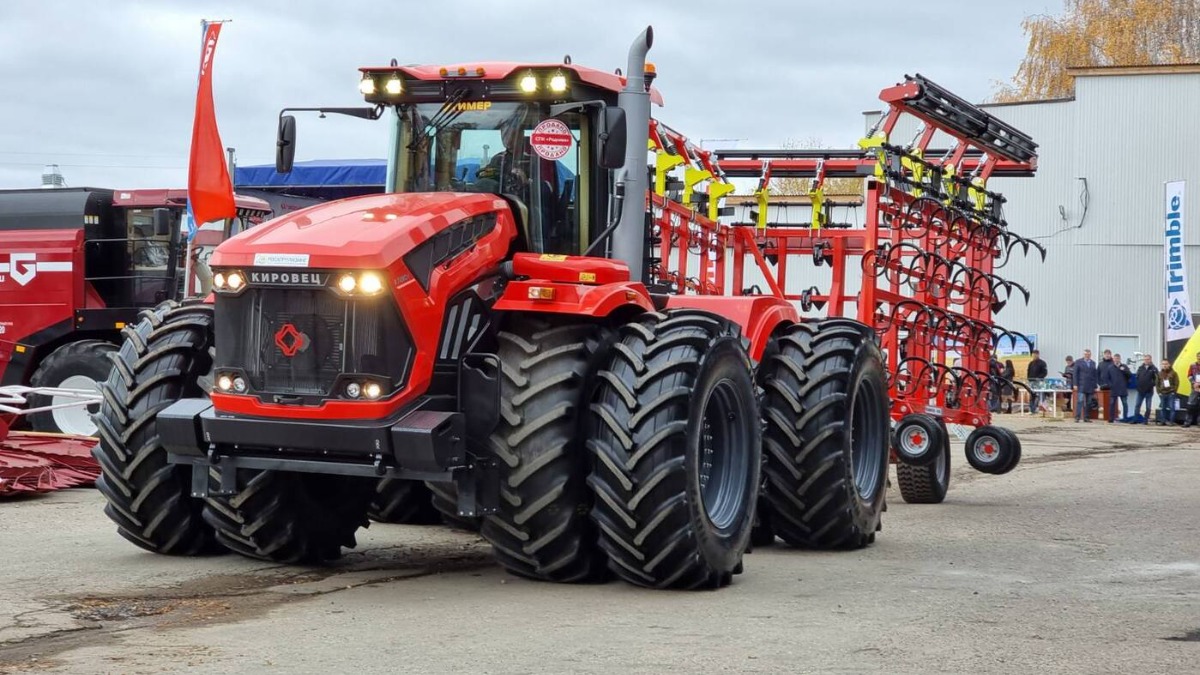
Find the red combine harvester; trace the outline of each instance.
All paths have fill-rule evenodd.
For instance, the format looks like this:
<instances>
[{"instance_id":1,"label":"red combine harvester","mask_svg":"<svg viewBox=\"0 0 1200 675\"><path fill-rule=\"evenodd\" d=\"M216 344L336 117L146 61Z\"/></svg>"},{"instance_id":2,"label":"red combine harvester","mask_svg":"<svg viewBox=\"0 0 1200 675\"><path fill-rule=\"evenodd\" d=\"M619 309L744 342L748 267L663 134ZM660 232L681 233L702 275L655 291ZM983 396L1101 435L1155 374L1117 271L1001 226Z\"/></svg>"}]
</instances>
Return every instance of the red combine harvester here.
<instances>
[{"instance_id":1,"label":"red combine harvester","mask_svg":"<svg viewBox=\"0 0 1200 675\"><path fill-rule=\"evenodd\" d=\"M98 389L98 383L107 378L111 367L108 355L116 351L122 327L135 322L140 310L203 291L204 260L227 233L235 233L268 215L271 209L262 200L238 197L239 219L228 225L213 223L199 230L192 243L193 261L184 260L186 243L181 236L186 190L114 190L87 188L0 190L0 386L22 385L58 389ZM29 424L38 431L93 435L96 428L86 409L61 396L33 393L29 399ZM191 267L193 283L191 292L184 294L184 271Z\"/></svg>"},{"instance_id":2,"label":"red combine harvester","mask_svg":"<svg viewBox=\"0 0 1200 675\"><path fill-rule=\"evenodd\" d=\"M561 582L597 580L613 574L634 584L658 588L721 587L741 570L762 495L774 533L794 547L856 549L873 543L884 507L890 449L888 373L875 324L842 317L805 320L782 288L757 296L723 283L749 255L766 270L763 231L716 223L719 198L730 191L707 155L706 183L712 220L649 190L648 147L666 147L650 106L661 102L645 60L653 35L649 28L632 44L625 76L574 65L495 63L364 68L360 88L371 108L326 110L388 121L392 137L387 193L322 204L279 218L222 243L212 257L214 295L206 303L165 303L128 328L100 407L99 485L120 534L150 552L190 555L224 548L277 562L326 561L354 545L381 480L450 484L454 517L478 517L500 565L522 577ZM280 114L277 169L288 173L295 153L295 118ZM684 272L690 256L706 250L700 274L698 283ZM682 136L674 135L676 151L697 152Z\"/></svg>"}]
</instances>

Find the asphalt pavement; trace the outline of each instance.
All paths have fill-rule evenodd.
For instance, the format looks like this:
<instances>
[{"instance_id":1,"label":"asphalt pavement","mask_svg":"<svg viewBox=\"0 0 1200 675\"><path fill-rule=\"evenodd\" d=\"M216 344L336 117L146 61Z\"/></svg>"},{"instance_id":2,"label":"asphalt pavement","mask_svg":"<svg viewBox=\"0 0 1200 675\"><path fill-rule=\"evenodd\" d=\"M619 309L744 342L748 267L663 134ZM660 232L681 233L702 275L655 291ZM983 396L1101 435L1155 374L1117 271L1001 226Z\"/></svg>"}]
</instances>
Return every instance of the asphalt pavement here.
<instances>
[{"instance_id":1,"label":"asphalt pavement","mask_svg":"<svg viewBox=\"0 0 1200 675\"><path fill-rule=\"evenodd\" d=\"M283 567L236 557L168 558L142 552L120 538L102 512L102 500L93 489L77 489L0 504L0 672L143 673L308 673L351 672L489 673L836 672L943 673L988 672L1169 673L1200 671L1200 430L1078 423L1001 415L998 422L1019 430L1025 460L1008 476L984 476L967 467L956 442L952 487L943 505L905 505L893 487L882 531L874 546L855 552L816 553L776 547L755 549L731 587L719 591L653 592L614 582L593 587L532 583L507 575L491 563L489 547L476 537L437 527L374 525L359 536L359 547L332 568Z\"/></svg>"}]
</instances>

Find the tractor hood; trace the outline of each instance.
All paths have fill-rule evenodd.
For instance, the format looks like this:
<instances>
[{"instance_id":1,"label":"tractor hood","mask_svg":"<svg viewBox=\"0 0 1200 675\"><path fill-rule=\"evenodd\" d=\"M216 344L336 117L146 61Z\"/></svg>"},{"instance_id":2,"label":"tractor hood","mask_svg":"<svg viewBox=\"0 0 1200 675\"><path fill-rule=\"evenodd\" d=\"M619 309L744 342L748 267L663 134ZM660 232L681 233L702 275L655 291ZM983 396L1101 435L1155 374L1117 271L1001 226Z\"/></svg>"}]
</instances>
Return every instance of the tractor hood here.
<instances>
[{"instance_id":1,"label":"tractor hood","mask_svg":"<svg viewBox=\"0 0 1200 675\"><path fill-rule=\"evenodd\" d=\"M449 225L475 215L509 209L507 202L493 193L397 193L356 197L317 205L285 215L252 228L222 243L213 254L210 265L223 267L302 267L318 269L381 269L387 267L420 244Z\"/></svg>"}]
</instances>

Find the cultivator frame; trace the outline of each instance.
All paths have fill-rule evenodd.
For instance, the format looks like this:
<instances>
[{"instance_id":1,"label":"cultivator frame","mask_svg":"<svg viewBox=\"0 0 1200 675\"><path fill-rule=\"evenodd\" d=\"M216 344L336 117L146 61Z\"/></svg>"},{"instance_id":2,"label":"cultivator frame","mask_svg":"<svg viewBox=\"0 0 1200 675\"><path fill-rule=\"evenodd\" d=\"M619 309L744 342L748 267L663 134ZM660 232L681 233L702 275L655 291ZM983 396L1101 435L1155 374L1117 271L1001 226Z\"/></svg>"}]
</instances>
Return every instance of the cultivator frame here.
<instances>
[{"instance_id":1,"label":"cultivator frame","mask_svg":"<svg viewBox=\"0 0 1200 675\"><path fill-rule=\"evenodd\" d=\"M898 421L911 414L927 414L950 424L984 427L991 423L990 407L1001 386L1024 386L1001 379L987 367L999 339L1021 335L995 323L994 315L1015 298L1030 301L1026 287L997 273L1017 250L1046 257L1044 247L1011 231L1003 215L1004 196L986 188L989 178L1034 176L1037 166L1036 145L1030 137L918 74L879 93L887 107L875 128L852 150L704 150L662 125L652 128L651 148L657 155L652 211L652 242L657 253L648 263L650 283L670 293L713 295L771 295L799 303L801 311L856 319L875 328L888 359L892 418ZM771 181L777 178L810 178L811 219L802 225L768 223ZM831 203L823 191L829 178L865 178L863 227L831 223ZM756 207L749 223L721 223L719 199L733 191L730 178L757 178ZM796 291L790 282L812 271L806 262L831 268L829 285ZM909 145L897 145L890 140L903 116L915 117L922 125ZM764 278L766 289L746 283L751 268ZM939 133L951 143L946 149L929 148ZM683 181L671 180L670 171L684 165Z\"/></svg>"}]
</instances>

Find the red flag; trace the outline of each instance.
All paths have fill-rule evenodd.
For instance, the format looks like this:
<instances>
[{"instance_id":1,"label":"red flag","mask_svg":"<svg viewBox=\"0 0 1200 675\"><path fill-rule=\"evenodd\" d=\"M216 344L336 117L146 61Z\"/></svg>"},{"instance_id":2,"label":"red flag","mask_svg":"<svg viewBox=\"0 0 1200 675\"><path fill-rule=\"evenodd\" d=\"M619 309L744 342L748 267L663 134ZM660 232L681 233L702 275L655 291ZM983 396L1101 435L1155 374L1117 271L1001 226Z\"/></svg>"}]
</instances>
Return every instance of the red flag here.
<instances>
[{"instance_id":1,"label":"red flag","mask_svg":"<svg viewBox=\"0 0 1200 675\"><path fill-rule=\"evenodd\" d=\"M217 129L212 92L212 69L221 23L207 24L204 36L189 164L188 197L197 225L236 216L233 189L225 160L224 148Z\"/></svg>"}]
</instances>

